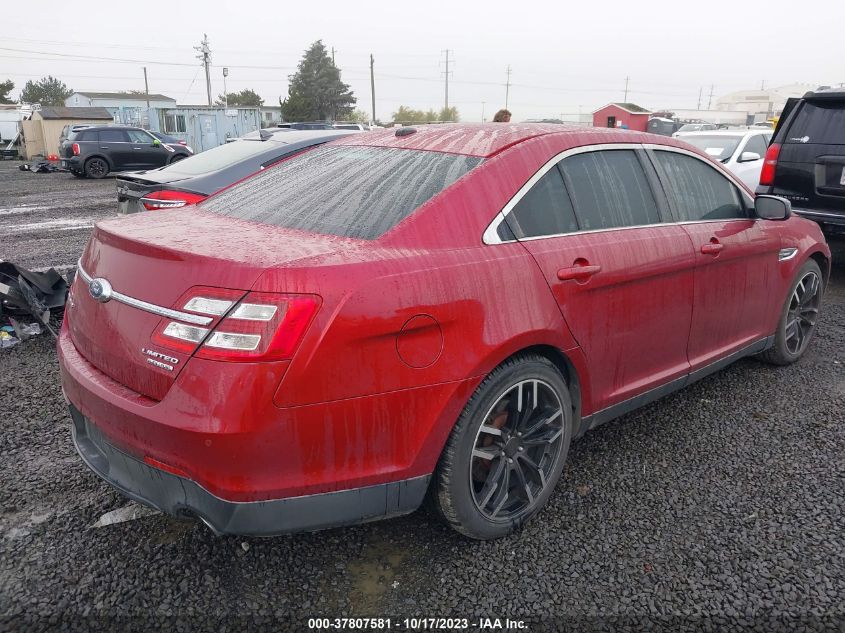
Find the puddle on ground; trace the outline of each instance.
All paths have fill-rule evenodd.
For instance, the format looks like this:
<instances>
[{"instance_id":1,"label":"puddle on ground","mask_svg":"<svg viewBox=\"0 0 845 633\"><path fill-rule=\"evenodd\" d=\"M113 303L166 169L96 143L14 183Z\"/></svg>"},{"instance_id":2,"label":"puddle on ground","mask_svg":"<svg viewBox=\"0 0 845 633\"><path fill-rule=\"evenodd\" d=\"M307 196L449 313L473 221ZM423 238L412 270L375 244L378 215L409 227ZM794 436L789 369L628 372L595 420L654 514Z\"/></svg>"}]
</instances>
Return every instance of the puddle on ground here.
<instances>
[{"instance_id":1,"label":"puddle on ground","mask_svg":"<svg viewBox=\"0 0 845 633\"><path fill-rule=\"evenodd\" d=\"M359 558L348 563L348 571L350 578L350 597L353 607L353 614L362 615L379 613L382 609L381 603L384 596L395 589L394 583L398 583L397 572L399 567L408 554L407 547L387 540L380 534L373 531Z\"/></svg>"}]
</instances>

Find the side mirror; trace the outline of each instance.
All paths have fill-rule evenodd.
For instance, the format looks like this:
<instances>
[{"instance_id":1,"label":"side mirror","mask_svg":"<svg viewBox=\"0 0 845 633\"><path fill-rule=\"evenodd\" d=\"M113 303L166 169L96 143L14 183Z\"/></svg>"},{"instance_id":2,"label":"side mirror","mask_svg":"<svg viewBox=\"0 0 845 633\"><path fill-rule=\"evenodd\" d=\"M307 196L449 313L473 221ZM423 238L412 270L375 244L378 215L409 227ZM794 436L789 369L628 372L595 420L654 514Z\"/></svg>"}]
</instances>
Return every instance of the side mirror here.
<instances>
[{"instance_id":1,"label":"side mirror","mask_svg":"<svg viewBox=\"0 0 845 633\"><path fill-rule=\"evenodd\" d=\"M760 218L770 220L786 220L792 215L791 202L788 200L779 196L763 195L758 195L755 199L755 214Z\"/></svg>"},{"instance_id":2,"label":"side mirror","mask_svg":"<svg viewBox=\"0 0 845 633\"><path fill-rule=\"evenodd\" d=\"M755 152L749 152L747 151L742 153L740 157L738 162L742 163L746 162L750 162L762 159L762 156Z\"/></svg>"}]
</instances>

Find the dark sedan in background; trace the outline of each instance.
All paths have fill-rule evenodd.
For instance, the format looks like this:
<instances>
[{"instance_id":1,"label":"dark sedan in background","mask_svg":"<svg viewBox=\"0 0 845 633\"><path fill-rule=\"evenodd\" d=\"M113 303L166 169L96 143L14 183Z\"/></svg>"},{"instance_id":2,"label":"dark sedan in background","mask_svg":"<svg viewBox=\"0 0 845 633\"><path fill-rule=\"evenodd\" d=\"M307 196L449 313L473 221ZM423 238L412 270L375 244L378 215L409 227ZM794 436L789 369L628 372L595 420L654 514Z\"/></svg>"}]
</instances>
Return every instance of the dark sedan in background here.
<instances>
[{"instance_id":1,"label":"dark sedan in background","mask_svg":"<svg viewBox=\"0 0 845 633\"><path fill-rule=\"evenodd\" d=\"M166 208L180 207L196 203L222 189L288 157L299 152L348 135L353 132L345 130L293 130L285 129L270 133L265 131L260 137L240 139L203 152L186 160L159 169L120 174L116 182L119 207L119 212L124 214Z\"/></svg>"}]
</instances>

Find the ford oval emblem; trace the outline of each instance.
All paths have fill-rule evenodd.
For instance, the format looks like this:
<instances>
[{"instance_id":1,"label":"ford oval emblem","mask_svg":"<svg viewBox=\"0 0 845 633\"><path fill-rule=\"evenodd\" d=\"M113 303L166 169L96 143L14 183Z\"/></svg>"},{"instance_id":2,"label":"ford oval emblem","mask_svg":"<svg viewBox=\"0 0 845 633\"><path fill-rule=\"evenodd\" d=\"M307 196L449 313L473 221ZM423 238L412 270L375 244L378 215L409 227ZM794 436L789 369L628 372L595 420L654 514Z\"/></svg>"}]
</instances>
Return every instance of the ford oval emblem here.
<instances>
[{"instance_id":1,"label":"ford oval emblem","mask_svg":"<svg viewBox=\"0 0 845 633\"><path fill-rule=\"evenodd\" d=\"M113 291L111 285L106 279L101 278L97 278L92 280L89 286L89 293L93 299L101 303L107 303L112 297Z\"/></svg>"}]
</instances>

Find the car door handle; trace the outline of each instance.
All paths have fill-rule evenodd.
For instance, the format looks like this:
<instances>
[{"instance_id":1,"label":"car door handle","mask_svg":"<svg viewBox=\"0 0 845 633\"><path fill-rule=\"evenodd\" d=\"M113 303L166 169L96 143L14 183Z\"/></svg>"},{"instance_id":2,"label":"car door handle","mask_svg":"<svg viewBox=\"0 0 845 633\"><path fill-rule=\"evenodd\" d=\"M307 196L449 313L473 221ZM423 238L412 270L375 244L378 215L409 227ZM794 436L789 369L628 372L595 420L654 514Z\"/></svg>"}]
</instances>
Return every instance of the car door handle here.
<instances>
[{"instance_id":1,"label":"car door handle","mask_svg":"<svg viewBox=\"0 0 845 633\"><path fill-rule=\"evenodd\" d=\"M562 268L557 271L557 278L562 281L572 280L581 281L586 281L601 270L601 265L590 265L585 263L580 265L575 265L571 267Z\"/></svg>"},{"instance_id":2,"label":"car door handle","mask_svg":"<svg viewBox=\"0 0 845 633\"><path fill-rule=\"evenodd\" d=\"M721 252L724 247L716 238L711 238L710 242L706 243L701 246L700 251L703 254L713 255L717 255Z\"/></svg>"},{"instance_id":3,"label":"car door handle","mask_svg":"<svg viewBox=\"0 0 845 633\"><path fill-rule=\"evenodd\" d=\"M144 148L140 147L133 147L134 150L141 150Z\"/></svg>"},{"instance_id":4,"label":"car door handle","mask_svg":"<svg viewBox=\"0 0 845 633\"><path fill-rule=\"evenodd\" d=\"M100 149L109 149L109 146L100 146Z\"/></svg>"}]
</instances>

